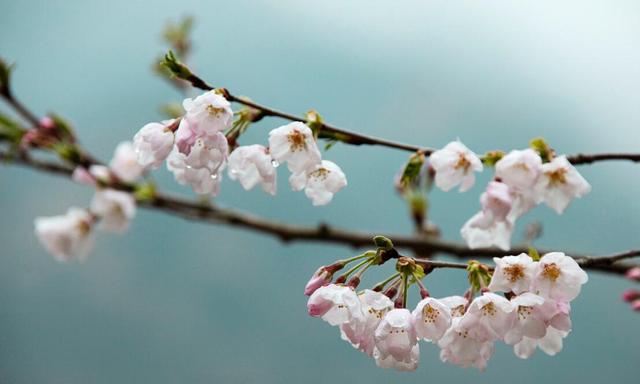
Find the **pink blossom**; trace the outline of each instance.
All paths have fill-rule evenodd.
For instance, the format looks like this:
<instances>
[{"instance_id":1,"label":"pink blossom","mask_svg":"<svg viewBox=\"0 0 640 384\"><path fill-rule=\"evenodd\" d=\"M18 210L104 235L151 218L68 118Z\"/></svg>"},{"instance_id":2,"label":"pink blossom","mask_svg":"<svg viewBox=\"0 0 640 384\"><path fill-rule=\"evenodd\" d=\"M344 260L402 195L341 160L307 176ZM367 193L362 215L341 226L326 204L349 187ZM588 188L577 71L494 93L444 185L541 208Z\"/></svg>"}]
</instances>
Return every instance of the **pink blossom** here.
<instances>
[{"instance_id":1,"label":"pink blossom","mask_svg":"<svg viewBox=\"0 0 640 384\"><path fill-rule=\"evenodd\" d=\"M415 352L414 349L417 345L417 338L412 319L411 313L406 308L399 308L388 311L375 331L375 352L377 364L385 366L396 367L396 365L403 367L413 367L419 355L419 351ZM387 360L391 357L391 361Z\"/></svg>"},{"instance_id":2,"label":"pink blossom","mask_svg":"<svg viewBox=\"0 0 640 384\"><path fill-rule=\"evenodd\" d=\"M632 267L634 268L630 268L625 274L625 277L631 280L638 281L640 281L640 267Z\"/></svg>"},{"instance_id":3,"label":"pink blossom","mask_svg":"<svg viewBox=\"0 0 640 384\"><path fill-rule=\"evenodd\" d=\"M553 327L548 327L545 336L540 339L535 339L527 337L523 337L525 338L514 346L514 352L519 358L526 359L533 355L537 346L548 355L553 356L562 350L563 346L563 340L570 332L559 330Z\"/></svg>"},{"instance_id":4,"label":"pink blossom","mask_svg":"<svg viewBox=\"0 0 640 384\"><path fill-rule=\"evenodd\" d=\"M173 120L160 123L155 122L149 123L142 127L135 135L133 141L134 149L137 155L137 159L140 165L146 169L150 168L154 169L158 168L171 152L174 142L174 134L167 126L173 123Z\"/></svg>"},{"instance_id":5,"label":"pink blossom","mask_svg":"<svg viewBox=\"0 0 640 384\"><path fill-rule=\"evenodd\" d=\"M550 162L542 165L542 174L535 187L536 193L539 202L544 202L559 214L563 213L570 203L575 198L579 198L590 192L591 188L589 184L579 173L571 163L567 160L566 156L560 156L555 158Z\"/></svg>"},{"instance_id":6,"label":"pink blossom","mask_svg":"<svg viewBox=\"0 0 640 384\"><path fill-rule=\"evenodd\" d=\"M445 191L449 191L457 185L460 185L459 191L464 192L471 188L475 181L475 176L474 172L481 172L483 168L482 162L476 154L471 151L463 144L459 141L452 141L443 148L432 153L430 157L430 165L435 171L435 183L437 187Z\"/></svg>"},{"instance_id":7,"label":"pink blossom","mask_svg":"<svg viewBox=\"0 0 640 384\"><path fill-rule=\"evenodd\" d=\"M502 221L506 220L508 214L511 210L513 201L508 184L495 181L491 181L488 185L485 192L481 195L480 200L483 212L491 217L495 220Z\"/></svg>"},{"instance_id":8,"label":"pink blossom","mask_svg":"<svg viewBox=\"0 0 640 384\"><path fill-rule=\"evenodd\" d=\"M187 111L183 120L188 120L192 130L199 135L212 135L227 129L231 127L233 116L231 105L223 96L212 90L204 93L192 99L188 98L183 101L183 108Z\"/></svg>"},{"instance_id":9,"label":"pink blossom","mask_svg":"<svg viewBox=\"0 0 640 384\"><path fill-rule=\"evenodd\" d=\"M438 342L438 346L441 348L440 357L441 361L451 363L461 367L466 367L473 366L483 372L486 367L487 363L494 351L494 342L476 338L464 324L461 317L454 317L452 321L452 325Z\"/></svg>"},{"instance_id":10,"label":"pink blossom","mask_svg":"<svg viewBox=\"0 0 640 384\"><path fill-rule=\"evenodd\" d=\"M88 211L71 206L65 215L54 216L50 217L39 217L35 219L35 234L43 246L59 261L69 261L75 258L80 260L84 260L93 245L93 225L94 219Z\"/></svg>"},{"instance_id":11,"label":"pink blossom","mask_svg":"<svg viewBox=\"0 0 640 384\"><path fill-rule=\"evenodd\" d=\"M309 315L316 317L320 317L331 325L336 326L355 320L362 320L364 316L359 298L352 288L334 284L331 284L318 288L309 298L307 305Z\"/></svg>"},{"instance_id":12,"label":"pink blossom","mask_svg":"<svg viewBox=\"0 0 640 384\"><path fill-rule=\"evenodd\" d=\"M516 315L513 304L508 299L491 292L485 292L483 295L476 298L472 301L467 311L461 321L461 326L465 327L473 338L484 341L492 341L503 338L506 333L510 330L515 320Z\"/></svg>"},{"instance_id":13,"label":"pink blossom","mask_svg":"<svg viewBox=\"0 0 640 384\"><path fill-rule=\"evenodd\" d=\"M111 189L104 189L96 191L90 206L91 212L100 218L100 225L103 230L121 233L127 230L130 222L136 214L136 205L133 196L129 193Z\"/></svg>"},{"instance_id":14,"label":"pink blossom","mask_svg":"<svg viewBox=\"0 0 640 384\"><path fill-rule=\"evenodd\" d=\"M588 277L575 260L561 252L552 252L543 256L538 263L534 272L534 277L532 282L531 291L543 297L561 301L571 301L579 295L582 285L588 281Z\"/></svg>"},{"instance_id":15,"label":"pink blossom","mask_svg":"<svg viewBox=\"0 0 640 384\"><path fill-rule=\"evenodd\" d=\"M128 141L119 143L116 148L114 155L109 165L110 170L121 180L125 182L134 182L141 176L144 170L144 167L138 163L137 156L132 143Z\"/></svg>"},{"instance_id":16,"label":"pink blossom","mask_svg":"<svg viewBox=\"0 0 640 384\"><path fill-rule=\"evenodd\" d=\"M385 295L381 293L366 289L364 292L358 295L361 304L364 317L360 319L356 317L352 322L345 323L340 326L342 339L349 342L353 347L358 349L369 356L373 355L375 343L374 333L382 320L388 312L394 308L393 302Z\"/></svg>"},{"instance_id":17,"label":"pink blossom","mask_svg":"<svg viewBox=\"0 0 640 384\"><path fill-rule=\"evenodd\" d=\"M630 288L626 290L625 290L622 295L622 299L627 302L632 302L640 298L640 291L636 289Z\"/></svg>"},{"instance_id":18,"label":"pink blossom","mask_svg":"<svg viewBox=\"0 0 640 384\"><path fill-rule=\"evenodd\" d=\"M444 334L451 324L451 309L445 304L435 298L427 297L420 301L412 313L415 328L417 337L428 341L437 342Z\"/></svg>"},{"instance_id":19,"label":"pink blossom","mask_svg":"<svg viewBox=\"0 0 640 384\"><path fill-rule=\"evenodd\" d=\"M276 178L277 174L276 169L273 164L268 149L261 145L250 145L248 146L241 146L235 149L230 155L228 161L229 168L228 175L233 180L238 180L244 189L249 191L259 183L264 191L272 195L276 195Z\"/></svg>"},{"instance_id":20,"label":"pink blossom","mask_svg":"<svg viewBox=\"0 0 640 384\"><path fill-rule=\"evenodd\" d=\"M524 253L517 256L505 256L501 258L495 258L493 259L496 266L490 283L488 287L491 291L513 292L519 294L529 290L537 263L534 263L531 257Z\"/></svg>"}]
</instances>

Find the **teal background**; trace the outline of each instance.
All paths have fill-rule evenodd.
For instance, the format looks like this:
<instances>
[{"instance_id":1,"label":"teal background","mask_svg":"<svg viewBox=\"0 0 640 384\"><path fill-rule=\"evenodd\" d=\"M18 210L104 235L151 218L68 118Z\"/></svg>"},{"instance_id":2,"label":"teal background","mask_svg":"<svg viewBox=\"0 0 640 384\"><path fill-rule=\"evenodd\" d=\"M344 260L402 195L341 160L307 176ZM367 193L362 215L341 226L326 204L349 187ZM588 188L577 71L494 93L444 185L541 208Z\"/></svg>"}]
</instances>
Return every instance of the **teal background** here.
<instances>
[{"instance_id":1,"label":"teal background","mask_svg":"<svg viewBox=\"0 0 640 384\"><path fill-rule=\"evenodd\" d=\"M300 113L315 107L328 121L357 131L422 145L441 146L458 137L475 151L524 147L532 137L543 135L560 152L640 151L640 4L636 1L292 1L14 1L0 0L0 55L17 63L14 81L17 94L39 114L54 110L72 120L85 146L107 160L118 142L129 138L146 122L160 119L158 105L181 96L150 72L151 61L165 49L158 36L165 22L185 14L196 15L194 68L211 82L283 110ZM272 238L239 229L188 222L156 212L140 211L130 231L122 236L101 234L87 263L58 264L35 242L32 220L37 216L63 213L70 205L87 206L92 191L60 178L2 165L0 179L0 383L331 383L516 382L637 383L640 355L639 317L617 298L630 281L594 274L573 306L574 329L560 354L552 358L538 352L530 361L518 360L507 347L500 345L484 374L440 363L436 347L423 344L420 368L414 374L383 370L340 340L336 329L307 316L302 287L318 265L357 253L345 247L310 244L283 244ZM247 192L227 179L216 202L287 222L309 224L326 221L340 226L384 233L410 233L412 228L402 201L394 193L391 180L408 154L387 148L334 146L324 157L336 161L348 175L349 185L327 207L313 208L303 194L290 192L282 167L275 199L258 190ZM538 246L603 254L640 247L640 166L614 161L580 168L594 190L560 217L544 206L526 216L518 226L517 240L527 222L543 220L545 232ZM491 174L487 171L468 194L433 192L431 215L448 239L459 240L459 227L479 208L478 197ZM425 281L436 297L464 291L466 277L459 271L437 271ZM282 122L267 118L248 133L245 143L266 143L267 132ZM188 195L163 168L156 176L163 188ZM371 284L391 270L388 266L364 281Z\"/></svg>"}]
</instances>

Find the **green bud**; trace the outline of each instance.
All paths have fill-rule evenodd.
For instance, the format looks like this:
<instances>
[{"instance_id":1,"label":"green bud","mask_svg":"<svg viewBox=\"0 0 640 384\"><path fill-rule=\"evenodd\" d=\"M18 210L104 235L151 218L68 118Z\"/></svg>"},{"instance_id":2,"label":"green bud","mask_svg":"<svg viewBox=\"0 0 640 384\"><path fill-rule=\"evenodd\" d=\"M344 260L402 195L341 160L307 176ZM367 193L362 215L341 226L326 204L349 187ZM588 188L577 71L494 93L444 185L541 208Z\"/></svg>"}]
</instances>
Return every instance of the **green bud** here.
<instances>
[{"instance_id":1,"label":"green bud","mask_svg":"<svg viewBox=\"0 0 640 384\"><path fill-rule=\"evenodd\" d=\"M153 200L156 194L156 187L154 183L148 182L147 183L143 183L135 185L134 194L135 197L138 202L145 202Z\"/></svg>"},{"instance_id":2,"label":"green bud","mask_svg":"<svg viewBox=\"0 0 640 384\"><path fill-rule=\"evenodd\" d=\"M412 185L419 185L420 172L425 162L425 156L421 151L412 155L409 159L404 168L397 187L401 190L403 190Z\"/></svg>"},{"instance_id":3,"label":"green bud","mask_svg":"<svg viewBox=\"0 0 640 384\"><path fill-rule=\"evenodd\" d=\"M531 140L530 144L530 148L531 148L538 152L544 163L549 162L554 158L554 152L548 144L542 137Z\"/></svg>"},{"instance_id":4,"label":"green bud","mask_svg":"<svg viewBox=\"0 0 640 384\"><path fill-rule=\"evenodd\" d=\"M79 163L81 160L81 155L76 145L68 143L60 142L53 146L53 150L57 153L60 158L70 163L75 164Z\"/></svg>"},{"instance_id":5,"label":"green bud","mask_svg":"<svg viewBox=\"0 0 640 384\"><path fill-rule=\"evenodd\" d=\"M309 110L306 114L306 123L312 131L315 137L317 138L322 130L323 126L323 119L317 111L313 110Z\"/></svg>"},{"instance_id":6,"label":"green bud","mask_svg":"<svg viewBox=\"0 0 640 384\"><path fill-rule=\"evenodd\" d=\"M173 76L184 80L188 80L193 75L189 68L178 60L173 51L169 50L166 54L164 58L160 63L160 65L166 68L170 71Z\"/></svg>"},{"instance_id":7,"label":"green bud","mask_svg":"<svg viewBox=\"0 0 640 384\"><path fill-rule=\"evenodd\" d=\"M7 116L0 114L0 141L5 140L15 144L18 144L26 130L21 127L19 123L13 120Z\"/></svg>"},{"instance_id":8,"label":"green bud","mask_svg":"<svg viewBox=\"0 0 640 384\"><path fill-rule=\"evenodd\" d=\"M373 238L373 240L376 246L383 249L387 251L393 249L394 247L392 241L388 238L384 236L378 235Z\"/></svg>"},{"instance_id":9,"label":"green bud","mask_svg":"<svg viewBox=\"0 0 640 384\"><path fill-rule=\"evenodd\" d=\"M75 135L70 123L65 119L59 115L55 114L50 114L49 117L53 120L56 130L60 135L63 141L74 142L75 140Z\"/></svg>"},{"instance_id":10,"label":"green bud","mask_svg":"<svg viewBox=\"0 0 640 384\"><path fill-rule=\"evenodd\" d=\"M528 254L533 260L534 261L538 261L540 260L540 256L537 250L533 247L529 247L528 250Z\"/></svg>"},{"instance_id":11,"label":"green bud","mask_svg":"<svg viewBox=\"0 0 640 384\"><path fill-rule=\"evenodd\" d=\"M484 287L488 286L491 280L491 273L488 267L476 260L469 260L467 269L468 273L468 279L470 284L472 288L475 292L480 291Z\"/></svg>"},{"instance_id":12,"label":"green bud","mask_svg":"<svg viewBox=\"0 0 640 384\"><path fill-rule=\"evenodd\" d=\"M160 111L165 115L170 118L174 119L180 117L184 114L184 110L181 104L177 103L173 102L175 103L167 103L161 106Z\"/></svg>"},{"instance_id":13,"label":"green bud","mask_svg":"<svg viewBox=\"0 0 640 384\"><path fill-rule=\"evenodd\" d=\"M483 164L490 167L495 166L495 164L506 154L502 151L497 150L495 151L490 151L486 153L485 154L482 158L482 160Z\"/></svg>"}]
</instances>

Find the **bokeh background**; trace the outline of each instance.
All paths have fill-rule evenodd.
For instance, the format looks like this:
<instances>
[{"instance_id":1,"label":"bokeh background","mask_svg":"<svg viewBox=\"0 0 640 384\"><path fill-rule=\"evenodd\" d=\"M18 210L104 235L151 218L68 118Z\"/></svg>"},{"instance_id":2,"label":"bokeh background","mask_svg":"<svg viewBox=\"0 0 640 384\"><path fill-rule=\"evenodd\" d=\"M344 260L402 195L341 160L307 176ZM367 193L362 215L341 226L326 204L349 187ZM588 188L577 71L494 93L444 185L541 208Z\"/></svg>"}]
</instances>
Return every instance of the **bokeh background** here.
<instances>
[{"instance_id":1,"label":"bokeh background","mask_svg":"<svg viewBox=\"0 0 640 384\"><path fill-rule=\"evenodd\" d=\"M14 81L17 94L38 112L56 111L73 121L84 145L107 160L118 142L129 138L146 122L160 119L159 104L181 99L175 90L152 74L150 64L166 47L158 37L167 20L190 14L196 17L192 66L209 81L280 109L300 113L315 107L329 121L357 131L422 145L441 146L458 137L476 151L525 147L531 138L542 135L561 153L640 150L640 4L636 1L324 1L176 1L0 0L0 55L17 63ZM593 274L573 307L574 328L561 354L552 358L539 352L529 361L520 360L500 344L485 374L442 364L434 346L422 345L421 367L414 374L382 370L341 340L336 329L307 316L302 287L318 265L356 253L345 247L311 244L282 244L275 239L243 230L193 223L155 212L141 211L129 232L122 236L101 234L87 263L58 264L40 247L32 233L34 217L62 213L71 205L87 206L92 191L59 178L4 165L0 169L0 383L323 383L327 382L408 383L445 381L624 383L636 381L640 370L640 317L617 298L630 281ZM325 221L346 227L385 233L409 233L412 229L404 204L394 193L391 180L408 154L380 147L349 147L338 144L324 156L339 163L350 182L327 207L313 208L303 194L291 192L281 168L279 194L274 199L258 190L247 192L227 179L217 203L304 225ZM544 235L537 245L572 251L610 253L640 246L640 166L619 162L580 167L594 191L559 217L543 206L525 217L518 226L516 241L529 221L543 220ZM490 175L488 171L468 194L433 192L430 213L448 239L459 240L459 227L479 208L478 197ZM434 296L462 293L466 276L458 271L437 271L426 280ZM244 142L266 142L267 132L281 123L268 119L251 128ZM187 194L164 169L156 174L165 189ZM373 285L382 272L364 281Z\"/></svg>"}]
</instances>

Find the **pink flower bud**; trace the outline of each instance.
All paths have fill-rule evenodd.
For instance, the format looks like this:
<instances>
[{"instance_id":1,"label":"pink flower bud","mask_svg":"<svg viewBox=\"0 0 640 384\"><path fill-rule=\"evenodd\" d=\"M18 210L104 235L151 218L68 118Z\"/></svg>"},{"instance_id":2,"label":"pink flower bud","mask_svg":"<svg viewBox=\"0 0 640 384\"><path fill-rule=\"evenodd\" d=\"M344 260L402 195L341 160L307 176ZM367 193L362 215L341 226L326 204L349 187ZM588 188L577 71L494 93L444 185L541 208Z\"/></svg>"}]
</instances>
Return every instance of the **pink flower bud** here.
<instances>
[{"instance_id":1,"label":"pink flower bud","mask_svg":"<svg viewBox=\"0 0 640 384\"><path fill-rule=\"evenodd\" d=\"M331 283L332 275L326 271L326 267L322 266L316 271L305 286L304 295L309 296L315 292L319 288L327 285Z\"/></svg>"},{"instance_id":2,"label":"pink flower bud","mask_svg":"<svg viewBox=\"0 0 640 384\"><path fill-rule=\"evenodd\" d=\"M640 299L635 299L631 304L632 309L635 311L640 311Z\"/></svg>"},{"instance_id":3,"label":"pink flower bud","mask_svg":"<svg viewBox=\"0 0 640 384\"><path fill-rule=\"evenodd\" d=\"M41 118L39 122L39 126L44 130L54 130L55 128L55 123L53 119L48 116L44 116L46 117Z\"/></svg>"},{"instance_id":4,"label":"pink flower bud","mask_svg":"<svg viewBox=\"0 0 640 384\"><path fill-rule=\"evenodd\" d=\"M631 302L635 300L640 299L640 291L630 288L626 290L625 290L622 295L622 299L626 302Z\"/></svg>"},{"instance_id":5,"label":"pink flower bud","mask_svg":"<svg viewBox=\"0 0 640 384\"><path fill-rule=\"evenodd\" d=\"M84 167L79 166L74 169L72 176L72 180L80 184L95 187L96 185L96 178Z\"/></svg>"},{"instance_id":6,"label":"pink flower bud","mask_svg":"<svg viewBox=\"0 0 640 384\"><path fill-rule=\"evenodd\" d=\"M640 281L640 267L634 267L627 270L627 271L625 275L628 279L636 281Z\"/></svg>"}]
</instances>

